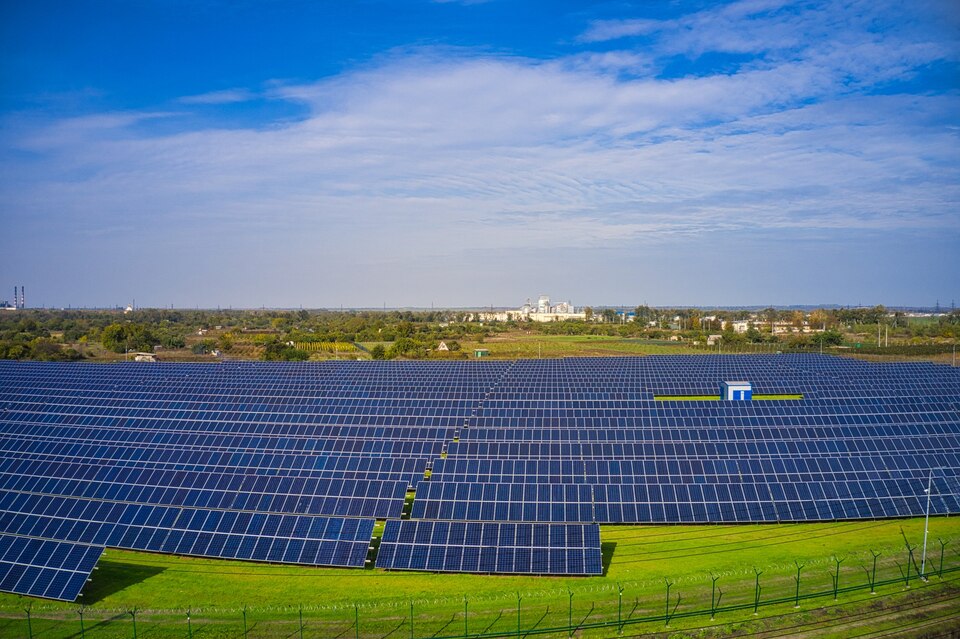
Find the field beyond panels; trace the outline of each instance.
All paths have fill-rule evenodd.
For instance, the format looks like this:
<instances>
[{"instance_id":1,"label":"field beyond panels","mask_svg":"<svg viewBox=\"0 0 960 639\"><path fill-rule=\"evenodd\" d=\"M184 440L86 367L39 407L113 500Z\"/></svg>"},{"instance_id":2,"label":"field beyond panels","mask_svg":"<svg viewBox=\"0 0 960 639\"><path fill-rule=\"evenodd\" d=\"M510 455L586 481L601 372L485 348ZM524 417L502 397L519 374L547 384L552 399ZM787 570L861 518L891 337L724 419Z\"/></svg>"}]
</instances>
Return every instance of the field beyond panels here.
<instances>
[{"instance_id":1,"label":"field beyond panels","mask_svg":"<svg viewBox=\"0 0 960 639\"><path fill-rule=\"evenodd\" d=\"M794 627L791 632L769 636L843 637L875 630L896 628L896 636L909 636L910 629L929 631L941 624L956 626L960 613L960 517L931 519L927 573L939 573L942 548L944 572L924 583L916 579L923 537L923 519L804 524L717 526L602 526L606 575L588 578L498 576L310 568L201 559L107 550L85 591L84 637L132 638L135 611L137 637L256 638L300 637L302 605L303 637L386 638L475 636L509 636L516 633L519 595L521 636L567 637L568 620L581 627L575 637L617 637L618 586L623 587L621 618L626 636L663 631L668 579L674 616L670 621L671 636L726 636ZM80 637L79 606L0 595L0 637L33 637L52 639ZM710 620L712 573L722 594L715 621ZM825 596L800 600L799 612L795 608L797 564L801 566L800 597L825 592ZM878 553L875 594L869 592L874 553ZM758 571L761 590L757 616L753 615ZM838 559L840 568L836 603L832 594ZM914 564L910 564L903 534L914 548ZM635 623L639 618L660 616L660 620ZM588 627L603 622L615 624L602 628ZM31 607L29 628L24 608Z\"/></svg>"},{"instance_id":2,"label":"field beyond panels","mask_svg":"<svg viewBox=\"0 0 960 639\"><path fill-rule=\"evenodd\" d=\"M698 348L679 342L660 342L599 335L547 335L531 334L517 331L499 334L479 342L466 340L462 342L462 349L472 355L474 349L479 348L488 349L490 357L507 359L520 358L534 358L610 356L673 354L701 354L705 352L703 347Z\"/></svg>"}]
</instances>

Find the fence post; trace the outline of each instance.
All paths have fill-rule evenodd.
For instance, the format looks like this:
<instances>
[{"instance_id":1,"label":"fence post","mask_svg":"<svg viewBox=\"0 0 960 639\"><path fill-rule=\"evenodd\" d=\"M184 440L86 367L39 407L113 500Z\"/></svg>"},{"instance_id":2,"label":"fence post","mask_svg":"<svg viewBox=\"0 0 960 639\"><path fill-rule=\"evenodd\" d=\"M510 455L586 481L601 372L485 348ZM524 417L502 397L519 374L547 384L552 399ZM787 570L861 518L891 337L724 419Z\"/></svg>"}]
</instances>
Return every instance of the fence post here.
<instances>
[{"instance_id":1,"label":"fence post","mask_svg":"<svg viewBox=\"0 0 960 639\"><path fill-rule=\"evenodd\" d=\"M618 581L617 585L618 591L618 634L622 635L623 631L622 616L622 599L623 589L622 585Z\"/></svg>"},{"instance_id":2,"label":"fence post","mask_svg":"<svg viewBox=\"0 0 960 639\"><path fill-rule=\"evenodd\" d=\"M873 557L873 565L871 581L870 585L871 587L871 594L876 594L875 590L877 559L882 554L871 549L871 553Z\"/></svg>"},{"instance_id":3,"label":"fence post","mask_svg":"<svg viewBox=\"0 0 960 639\"><path fill-rule=\"evenodd\" d=\"M940 559L938 573L938 577L942 579L944 552L945 547L950 541L944 541L938 537L938 542L940 543L941 547Z\"/></svg>"},{"instance_id":4,"label":"fence post","mask_svg":"<svg viewBox=\"0 0 960 639\"><path fill-rule=\"evenodd\" d=\"M522 598L519 592L517 592L517 637L520 637L521 631L521 602Z\"/></svg>"},{"instance_id":5,"label":"fence post","mask_svg":"<svg viewBox=\"0 0 960 639\"><path fill-rule=\"evenodd\" d=\"M410 639L414 639L414 606L412 598L409 603L410 603Z\"/></svg>"},{"instance_id":6,"label":"fence post","mask_svg":"<svg viewBox=\"0 0 960 639\"><path fill-rule=\"evenodd\" d=\"M572 613L572 605L573 595L572 591L568 589L568 637L572 638L573 634Z\"/></svg>"},{"instance_id":7,"label":"fence post","mask_svg":"<svg viewBox=\"0 0 960 639\"><path fill-rule=\"evenodd\" d=\"M797 574L795 578L796 583L795 602L795 608L799 608L799 596L801 576L801 570L806 565L800 565L795 559L795 564L797 568Z\"/></svg>"},{"instance_id":8,"label":"fence post","mask_svg":"<svg viewBox=\"0 0 960 639\"><path fill-rule=\"evenodd\" d=\"M464 637L467 637L469 635L468 628L468 599L466 595L464 595Z\"/></svg>"},{"instance_id":9,"label":"fence post","mask_svg":"<svg viewBox=\"0 0 960 639\"><path fill-rule=\"evenodd\" d=\"M754 615L758 615L758 609L760 597L761 588L759 582L759 577L763 571L758 571L754 566L754 571L756 576L755 589Z\"/></svg>"},{"instance_id":10,"label":"fence post","mask_svg":"<svg viewBox=\"0 0 960 639\"><path fill-rule=\"evenodd\" d=\"M247 621L247 606L245 605L242 610L243 624L243 635L245 639L246 639L248 634Z\"/></svg>"},{"instance_id":11,"label":"fence post","mask_svg":"<svg viewBox=\"0 0 960 639\"><path fill-rule=\"evenodd\" d=\"M189 608L186 614L186 615L188 627L188 639L192 639L192 630L191 615L191 611Z\"/></svg>"},{"instance_id":12,"label":"fence post","mask_svg":"<svg viewBox=\"0 0 960 639\"><path fill-rule=\"evenodd\" d=\"M136 615L138 611L136 607L128 611L132 619L133 629L133 639L137 639Z\"/></svg>"},{"instance_id":13,"label":"fence post","mask_svg":"<svg viewBox=\"0 0 960 639\"><path fill-rule=\"evenodd\" d=\"M303 633L304 627L303 620L302 607L302 603L299 606L299 635L300 639L303 639Z\"/></svg>"},{"instance_id":14,"label":"fence post","mask_svg":"<svg viewBox=\"0 0 960 639\"><path fill-rule=\"evenodd\" d=\"M836 601L838 597L838 591L840 571L840 564L846 559L839 559L834 557L836 564L836 574L832 576L831 574L834 588L834 600Z\"/></svg>"},{"instance_id":15,"label":"fence post","mask_svg":"<svg viewBox=\"0 0 960 639\"><path fill-rule=\"evenodd\" d=\"M665 618L665 626L669 627L669 623L672 617L672 613L670 609L670 595L669 597L670 587L674 584L665 577L666 589ZM681 600L680 596L678 593L676 606L674 607L673 612L678 608Z\"/></svg>"},{"instance_id":16,"label":"fence post","mask_svg":"<svg viewBox=\"0 0 960 639\"><path fill-rule=\"evenodd\" d=\"M910 574L910 566L914 563L914 559L913 552L916 547L915 545L911 547L901 526L900 532L904 539L906 547L908 551L908 558L906 574L905 580L906 582L906 588L909 588Z\"/></svg>"},{"instance_id":17,"label":"fence post","mask_svg":"<svg viewBox=\"0 0 960 639\"><path fill-rule=\"evenodd\" d=\"M33 639L32 628L31 612L32 606L32 602L28 602L27 606L22 609L25 611L28 625L28 635L29 639Z\"/></svg>"},{"instance_id":18,"label":"fence post","mask_svg":"<svg viewBox=\"0 0 960 639\"><path fill-rule=\"evenodd\" d=\"M82 603L78 608L77 612L80 618L81 635L81 639L85 639L85 634L84 617L85 607Z\"/></svg>"},{"instance_id":19,"label":"fence post","mask_svg":"<svg viewBox=\"0 0 960 639\"><path fill-rule=\"evenodd\" d=\"M722 590L717 588L717 582L720 578L718 576L714 576L711 572L712 585L711 602L711 620L714 620L717 607L722 599ZM717 590L720 590L720 598L716 597Z\"/></svg>"},{"instance_id":20,"label":"fence post","mask_svg":"<svg viewBox=\"0 0 960 639\"><path fill-rule=\"evenodd\" d=\"M354 604L355 610L355 639L359 639L359 608L357 603Z\"/></svg>"}]
</instances>

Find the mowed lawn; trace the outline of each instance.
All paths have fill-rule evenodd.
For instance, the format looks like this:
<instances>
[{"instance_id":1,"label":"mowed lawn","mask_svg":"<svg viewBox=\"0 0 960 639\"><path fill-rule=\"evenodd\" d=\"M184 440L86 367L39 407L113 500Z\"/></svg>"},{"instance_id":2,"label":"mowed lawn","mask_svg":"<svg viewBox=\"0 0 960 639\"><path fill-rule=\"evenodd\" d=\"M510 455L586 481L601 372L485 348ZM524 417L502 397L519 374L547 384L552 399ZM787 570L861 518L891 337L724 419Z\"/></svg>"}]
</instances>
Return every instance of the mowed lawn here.
<instances>
[{"instance_id":1,"label":"mowed lawn","mask_svg":"<svg viewBox=\"0 0 960 639\"><path fill-rule=\"evenodd\" d=\"M135 610L138 637L244 637L243 608L247 608L247 637L299 637L301 605L304 637L409 637L412 611L414 637L436 637L516 631L518 595L522 630L566 627L571 617L576 625L665 614L667 582L677 617L669 624L673 630L718 624L762 623L770 615L792 614L798 563L801 567L800 594L831 591L840 559L838 602L864 607L903 595L908 557L903 534L915 548L915 563L920 564L923 519L812 524L685 526L602 526L606 575L584 578L496 576L311 568L189 558L107 550L85 591L85 637L132 637ZM2 594L0 598L0 637L80 637L78 604L62 604ZM943 539L945 568L960 567L960 518L932 518L928 551L928 572L938 570ZM683 612L710 609L712 574L722 595L720 605L744 604L747 610L721 612L713 623L707 615L683 619ZM900 579L900 583L880 585L872 601L868 590L843 592L843 588L869 583L874 553L878 553L876 580ZM758 571L762 601L789 597L791 602L760 608L758 618L752 615ZM831 596L801 601L801 612L835 604ZM663 630L663 621L628 625L629 634ZM616 637L616 628L579 630L579 637ZM912 591L921 591L915 567L910 567ZM950 588L935 576L927 587ZM31 622L28 629L24 607L30 606ZM622 607L618 607L618 588L622 588ZM946 572L946 582L960 577ZM543 636L568 636L566 631Z\"/></svg>"}]
</instances>

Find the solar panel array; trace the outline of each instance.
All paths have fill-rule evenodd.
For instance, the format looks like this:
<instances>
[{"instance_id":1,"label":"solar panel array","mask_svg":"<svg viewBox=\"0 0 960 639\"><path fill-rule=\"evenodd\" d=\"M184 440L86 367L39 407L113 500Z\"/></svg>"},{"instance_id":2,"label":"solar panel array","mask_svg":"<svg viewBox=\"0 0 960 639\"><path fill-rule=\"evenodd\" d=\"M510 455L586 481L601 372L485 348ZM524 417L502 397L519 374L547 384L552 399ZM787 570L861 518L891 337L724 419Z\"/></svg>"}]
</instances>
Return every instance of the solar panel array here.
<instances>
[{"instance_id":1,"label":"solar panel array","mask_svg":"<svg viewBox=\"0 0 960 639\"><path fill-rule=\"evenodd\" d=\"M364 566L375 519L388 520L376 565L397 569L596 575L600 549L596 523L812 521L920 515L924 512L926 479L933 469L932 513L960 512L960 375L956 369L930 363L878 364L818 355L731 355L466 362L372 362L172 364L96 364L0 362L0 536L12 540L0 556L0 590L69 599L97 550L107 546L192 555L320 565ZM803 393L801 401L659 401L657 395L718 395L720 381L750 380L755 394ZM91 549L56 567L71 574L38 578L56 545ZM548 531L545 545L526 544L526 530L568 530L561 538ZM400 520L407 489L417 489L410 520Z\"/></svg>"},{"instance_id":2,"label":"solar panel array","mask_svg":"<svg viewBox=\"0 0 960 639\"><path fill-rule=\"evenodd\" d=\"M378 568L447 572L467 572L528 574L600 575L602 571L599 525L595 524L566 524L491 522L464 522L396 520L386 523L376 563Z\"/></svg>"},{"instance_id":3,"label":"solar panel array","mask_svg":"<svg viewBox=\"0 0 960 639\"><path fill-rule=\"evenodd\" d=\"M107 365L0 362L0 532L35 540L214 557L329 566L363 567L367 557L376 518L400 518L407 489L415 486L505 367L427 363L398 366L376 363L278 364L266 363ZM26 576L19 582L10 577L0 585L0 590L73 599L77 592L28 589ZM82 573L87 563L63 565Z\"/></svg>"},{"instance_id":4,"label":"solar panel array","mask_svg":"<svg viewBox=\"0 0 960 639\"><path fill-rule=\"evenodd\" d=\"M931 363L875 364L820 355L771 355L767 356L676 356L612 359L531 360L517 362L487 396L444 459L435 462L429 482L420 482L412 516L452 520L577 521L658 523L804 521L923 515L927 474L935 468L932 512L957 513L960 505L955 489L960 471L960 378L956 369ZM655 395L718 395L721 380L750 379L755 394L803 394L804 400L726 401L657 401Z\"/></svg>"}]
</instances>

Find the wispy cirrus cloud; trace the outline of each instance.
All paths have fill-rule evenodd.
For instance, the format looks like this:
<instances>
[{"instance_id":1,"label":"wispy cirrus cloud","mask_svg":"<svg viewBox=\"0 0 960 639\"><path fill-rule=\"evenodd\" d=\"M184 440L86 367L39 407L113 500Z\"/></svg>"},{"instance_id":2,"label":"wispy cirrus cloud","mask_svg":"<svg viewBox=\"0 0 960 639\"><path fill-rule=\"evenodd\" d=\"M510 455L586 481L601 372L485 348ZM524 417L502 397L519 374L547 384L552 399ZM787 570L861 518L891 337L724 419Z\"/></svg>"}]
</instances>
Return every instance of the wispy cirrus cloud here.
<instances>
[{"instance_id":1,"label":"wispy cirrus cloud","mask_svg":"<svg viewBox=\"0 0 960 639\"><path fill-rule=\"evenodd\" d=\"M585 32L578 36L578 41L588 43L603 42L628 37L648 35L659 32L665 28L666 24L662 21L650 19L609 19L595 21Z\"/></svg>"},{"instance_id":2,"label":"wispy cirrus cloud","mask_svg":"<svg viewBox=\"0 0 960 639\"><path fill-rule=\"evenodd\" d=\"M179 103L189 105L215 105L239 103L257 99L258 95L248 89L240 88L229 89L209 92L201 94L181 97L177 100Z\"/></svg>"},{"instance_id":3,"label":"wispy cirrus cloud","mask_svg":"<svg viewBox=\"0 0 960 639\"><path fill-rule=\"evenodd\" d=\"M654 48L579 51L550 60L425 48L405 50L323 80L296 84L272 83L264 97L303 105L303 117L256 128L203 126L145 134L142 124L167 112L112 113L34 123L5 138L0 206L18 212L20 228L82 235L107 246L149 236L158 250L205 239L243 248L230 261L240 273L243 255L264 255L309 265L314 272L344 273L345 266L373 276L413 255L430 255L439 262L470 259L469 268L485 268L483 253L510 256L548 249L561 252L627 250L713 234L804 237L928 232L960 237L960 154L956 131L960 100L955 90L881 94L873 89L956 56L956 44L914 25L878 31L866 4L849 16L832 4L798 8L779 2L741 2L669 21L594 23L582 41L597 42L642 33L659 38ZM758 54L730 72L661 77L658 60L667 55L744 50ZM248 101L260 94L237 88L178 99L182 113Z\"/></svg>"}]
</instances>

